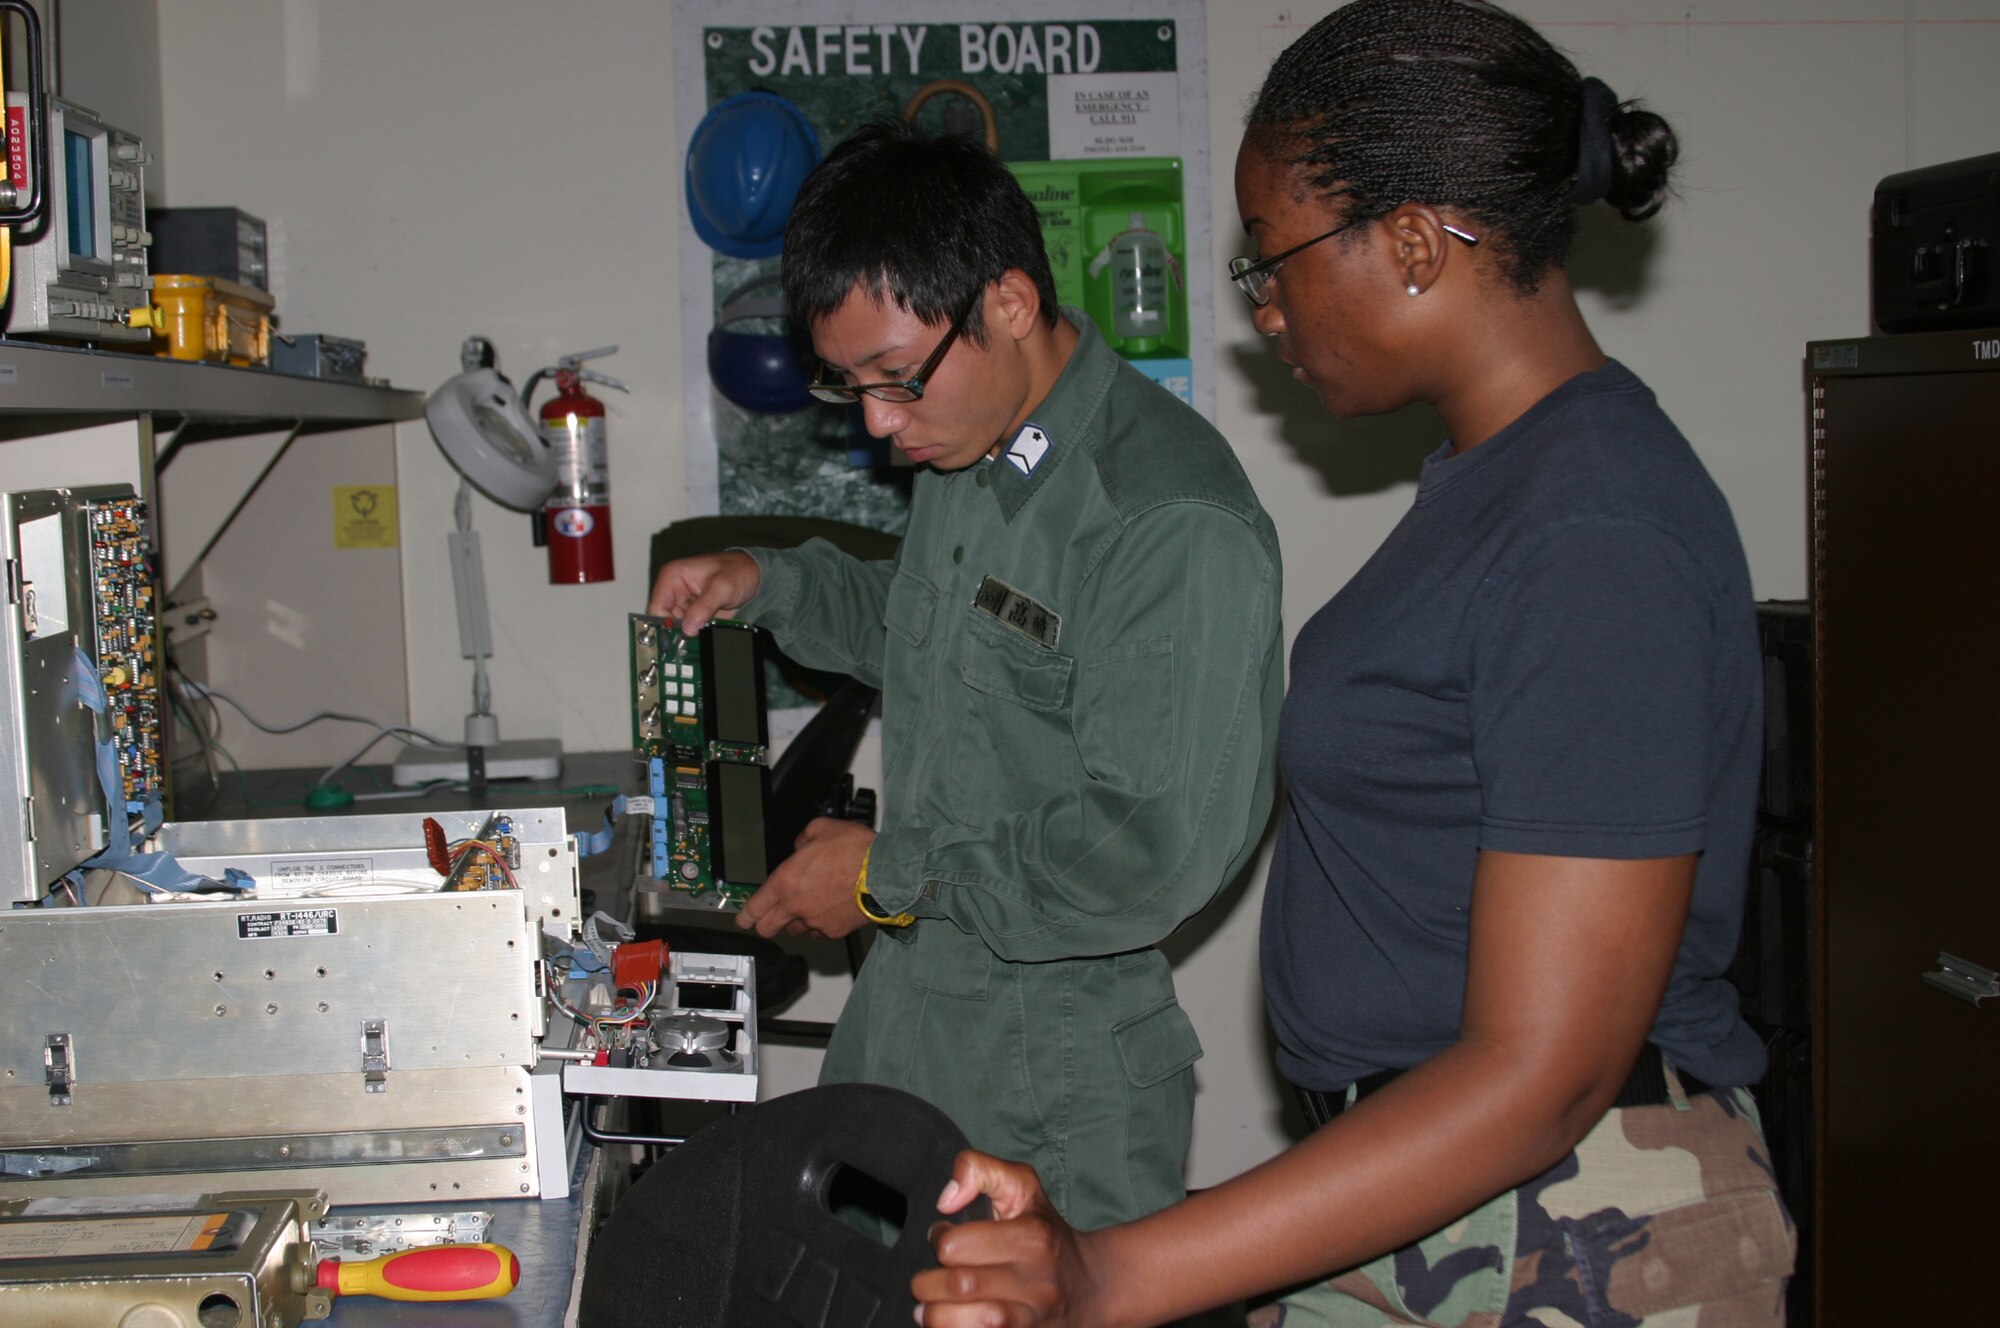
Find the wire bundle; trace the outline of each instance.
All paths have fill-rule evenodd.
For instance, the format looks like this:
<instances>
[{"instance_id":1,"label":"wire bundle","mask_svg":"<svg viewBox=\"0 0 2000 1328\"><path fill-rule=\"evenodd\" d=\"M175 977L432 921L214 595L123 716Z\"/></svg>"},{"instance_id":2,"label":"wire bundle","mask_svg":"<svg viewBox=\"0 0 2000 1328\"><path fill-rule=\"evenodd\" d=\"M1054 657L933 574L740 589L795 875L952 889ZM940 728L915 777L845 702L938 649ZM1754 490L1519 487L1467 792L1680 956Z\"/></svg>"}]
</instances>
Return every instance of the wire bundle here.
<instances>
[{"instance_id":1,"label":"wire bundle","mask_svg":"<svg viewBox=\"0 0 2000 1328\"><path fill-rule=\"evenodd\" d=\"M215 701L222 701L236 710L252 727L273 735L289 734L323 721L354 723L372 727L375 731L352 755L323 771L315 784L330 787L382 739L393 736L442 750L462 750L462 744L450 742L411 726L381 722L369 717L325 710L293 723L277 726L261 721L231 696L189 678L177 665L170 664L168 677L171 702L195 732L198 757L206 764L212 785L219 785L219 772L213 760L218 753L242 774L235 760L219 742L223 722ZM390 790L377 794L356 794L357 800L419 796L416 791Z\"/></svg>"},{"instance_id":2,"label":"wire bundle","mask_svg":"<svg viewBox=\"0 0 2000 1328\"><path fill-rule=\"evenodd\" d=\"M636 987L620 987L617 994L631 993L635 999L632 1003L615 1002L610 1008L592 1013L571 1004L561 996L563 981L562 973L554 960L544 960L544 982L549 1002L555 1009L575 1022L585 1035L581 1050L593 1050L611 1045L611 1030L630 1027L643 1022L662 985L657 982L648 982ZM565 960L573 956L557 956Z\"/></svg>"}]
</instances>

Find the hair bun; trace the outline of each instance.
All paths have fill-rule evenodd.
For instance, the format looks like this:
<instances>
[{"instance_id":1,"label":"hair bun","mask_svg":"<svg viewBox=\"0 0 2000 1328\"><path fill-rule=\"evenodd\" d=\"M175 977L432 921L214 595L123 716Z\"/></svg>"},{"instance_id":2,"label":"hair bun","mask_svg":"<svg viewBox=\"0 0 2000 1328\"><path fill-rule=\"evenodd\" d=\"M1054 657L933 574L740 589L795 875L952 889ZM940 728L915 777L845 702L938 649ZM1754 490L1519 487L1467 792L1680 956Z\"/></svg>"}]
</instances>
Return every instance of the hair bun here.
<instances>
[{"instance_id":1,"label":"hair bun","mask_svg":"<svg viewBox=\"0 0 2000 1328\"><path fill-rule=\"evenodd\" d=\"M1654 113L1628 104L1615 113L1610 125L1614 161L1611 180L1604 197L1626 220L1639 221L1655 215L1669 198L1669 178L1678 156L1677 138L1664 119Z\"/></svg>"}]
</instances>

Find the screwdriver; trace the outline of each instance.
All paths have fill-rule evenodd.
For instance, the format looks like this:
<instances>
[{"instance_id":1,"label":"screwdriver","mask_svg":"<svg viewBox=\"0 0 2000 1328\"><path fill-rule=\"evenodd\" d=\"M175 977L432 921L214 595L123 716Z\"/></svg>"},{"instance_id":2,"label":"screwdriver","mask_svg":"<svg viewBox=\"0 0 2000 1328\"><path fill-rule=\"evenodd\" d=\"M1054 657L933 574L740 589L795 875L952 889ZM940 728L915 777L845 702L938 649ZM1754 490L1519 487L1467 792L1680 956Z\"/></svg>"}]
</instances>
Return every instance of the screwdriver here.
<instances>
[{"instance_id":1,"label":"screwdriver","mask_svg":"<svg viewBox=\"0 0 2000 1328\"><path fill-rule=\"evenodd\" d=\"M325 1258L318 1263L316 1285L336 1295L366 1295L402 1301L439 1301L489 1298L507 1295L520 1281L519 1258L506 1248L492 1243L425 1246L396 1252L360 1263Z\"/></svg>"}]
</instances>

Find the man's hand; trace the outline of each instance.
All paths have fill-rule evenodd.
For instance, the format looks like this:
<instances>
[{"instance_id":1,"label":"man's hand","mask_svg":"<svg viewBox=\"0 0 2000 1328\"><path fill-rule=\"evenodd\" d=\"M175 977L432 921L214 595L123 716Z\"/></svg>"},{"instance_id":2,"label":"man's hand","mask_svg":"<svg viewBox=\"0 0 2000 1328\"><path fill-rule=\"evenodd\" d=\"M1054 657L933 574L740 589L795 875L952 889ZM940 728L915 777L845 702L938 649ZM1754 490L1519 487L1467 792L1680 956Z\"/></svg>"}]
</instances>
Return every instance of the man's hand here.
<instances>
[{"instance_id":1,"label":"man's hand","mask_svg":"<svg viewBox=\"0 0 2000 1328\"><path fill-rule=\"evenodd\" d=\"M768 938L782 931L831 938L846 936L866 921L854 902L855 886L865 855L876 833L858 822L821 817L811 820L797 839L794 853L775 869L765 883L752 894L737 916L736 925Z\"/></svg>"},{"instance_id":2,"label":"man's hand","mask_svg":"<svg viewBox=\"0 0 2000 1328\"><path fill-rule=\"evenodd\" d=\"M675 621L684 635L694 635L719 614L741 607L757 594L762 575L754 559L739 550L675 560L663 566L655 582L648 603L648 614Z\"/></svg>"},{"instance_id":3,"label":"man's hand","mask_svg":"<svg viewBox=\"0 0 2000 1328\"><path fill-rule=\"evenodd\" d=\"M918 1273L911 1284L925 1328L1002 1324L1017 1328L1081 1325L1093 1320L1088 1304L1092 1281L1082 1237L1055 1211L1032 1168L967 1149L956 1160L953 1177L937 1203L940 1213L954 1214L982 1193L990 1197L996 1221L935 1226L930 1234L941 1267Z\"/></svg>"}]
</instances>

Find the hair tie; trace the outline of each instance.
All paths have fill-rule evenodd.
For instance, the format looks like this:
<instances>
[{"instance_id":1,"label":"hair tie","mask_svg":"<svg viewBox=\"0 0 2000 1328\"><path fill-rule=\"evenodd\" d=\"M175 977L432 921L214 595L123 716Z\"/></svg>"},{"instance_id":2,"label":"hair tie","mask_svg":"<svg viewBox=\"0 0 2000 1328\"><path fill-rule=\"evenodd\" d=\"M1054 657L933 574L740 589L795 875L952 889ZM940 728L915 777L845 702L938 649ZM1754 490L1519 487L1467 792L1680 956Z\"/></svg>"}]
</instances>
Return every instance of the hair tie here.
<instances>
[{"instance_id":1,"label":"hair tie","mask_svg":"<svg viewBox=\"0 0 2000 1328\"><path fill-rule=\"evenodd\" d=\"M1578 205L1593 203L1606 197L1611 187L1616 154L1610 132L1610 122L1619 105L1619 97L1602 81L1593 76L1582 79L1582 110L1579 137L1578 165L1570 196L1572 202Z\"/></svg>"}]
</instances>

